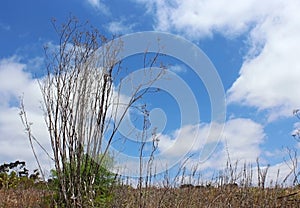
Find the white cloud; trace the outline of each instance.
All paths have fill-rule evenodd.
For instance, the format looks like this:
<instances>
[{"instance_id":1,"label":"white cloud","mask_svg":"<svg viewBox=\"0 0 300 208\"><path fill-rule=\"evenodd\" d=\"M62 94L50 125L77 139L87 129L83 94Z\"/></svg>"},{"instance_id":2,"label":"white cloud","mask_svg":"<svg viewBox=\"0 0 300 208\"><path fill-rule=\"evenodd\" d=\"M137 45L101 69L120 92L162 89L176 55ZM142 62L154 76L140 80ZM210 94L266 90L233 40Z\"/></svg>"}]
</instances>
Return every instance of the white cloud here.
<instances>
[{"instance_id":1,"label":"white cloud","mask_svg":"<svg viewBox=\"0 0 300 208\"><path fill-rule=\"evenodd\" d=\"M28 115L29 121L33 123L32 128L34 134L41 144L49 151L50 147L48 136L44 122L43 115L39 107L40 107L41 96L37 80L33 79L30 73L26 72L27 66L28 65L20 63L18 57L13 57L0 60L0 93L1 97L0 106L0 156L2 162L11 162L17 160L25 160L28 168L32 170L38 167L33 156L29 143L29 141L25 133L19 114L20 111L19 106L20 96L24 95L24 102ZM37 152L40 156L43 168L50 169L51 164L48 158L45 157L43 152L36 145Z\"/></svg>"},{"instance_id":2,"label":"white cloud","mask_svg":"<svg viewBox=\"0 0 300 208\"><path fill-rule=\"evenodd\" d=\"M196 39L211 36L215 33L219 33L229 38L241 35L248 35L248 43L249 49L241 69L239 77L228 91L229 103L236 102L244 105L256 107L260 110L267 110L269 114L268 117L269 121L274 120L281 116L290 116L293 108L299 107L300 99L299 83L300 71L298 59L300 40L300 26L299 22L300 16L299 10L300 6L300 2L296 0L291 0L287 1L281 0L268 1L248 0L244 1L232 0L211 1L207 0L190 0L182 1L178 0L168 1L158 0L150 2L142 0L137 0L138 3L143 3L147 6L148 10L154 13L156 22L155 28L160 30L178 32L189 38Z\"/></svg>"},{"instance_id":3,"label":"white cloud","mask_svg":"<svg viewBox=\"0 0 300 208\"><path fill-rule=\"evenodd\" d=\"M123 19L122 19L118 21L113 21L108 24L107 27L108 31L114 34L124 34L132 32L134 25L135 24L127 24L125 20Z\"/></svg>"},{"instance_id":4,"label":"white cloud","mask_svg":"<svg viewBox=\"0 0 300 208\"><path fill-rule=\"evenodd\" d=\"M184 73L188 70L187 69L184 65L178 65L180 64L176 65L173 65L167 68L170 70L176 73Z\"/></svg>"},{"instance_id":5,"label":"white cloud","mask_svg":"<svg viewBox=\"0 0 300 208\"><path fill-rule=\"evenodd\" d=\"M231 35L239 34L247 30L252 24L265 16L264 10L268 9L272 10L277 4L277 1L269 1L267 3L256 0L239 1L235 0L230 1L226 0L217 1L201 0L190 0L182 1L178 0L168 1L157 0L151 2L138 0L137 2L146 4L147 8L155 13L156 17L156 29L167 31L174 31L182 33L186 36L194 38L209 36L214 32L220 32L224 34Z\"/></svg>"},{"instance_id":6,"label":"white cloud","mask_svg":"<svg viewBox=\"0 0 300 208\"><path fill-rule=\"evenodd\" d=\"M187 125L175 131L173 134L169 135L159 135L159 150L164 153L169 157L178 157L183 156L189 151L193 152L201 149L203 146L207 136L208 135L209 125Z\"/></svg>"},{"instance_id":7,"label":"white cloud","mask_svg":"<svg viewBox=\"0 0 300 208\"><path fill-rule=\"evenodd\" d=\"M265 132L264 134L263 126L249 119L236 118L236 119L229 120L226 124L224 132L224 136L223 141L227 143L229 155L232 161L239 160L244 160L250 162L256 161L256 158L260 156L261 152L260 146L263 142L265 137Z\"/></svg>"},{"instance_id":8,"label":"white cloud","mask_svg":"<svg viewBox=\"0 0 300 208\"><path fill-rule=\"evenodd\" d=\"M287 4L278 11L275 16L270 16L262 23L256 26L252 32L250 38L254 52L258 42L265 41L264 46L258 56L246 59L241 69L239 77L228 92L230 102L237 102L262 109L270 110L269 120L273 120L280 116L292 116L292 110L298 107L300 102L300 92L298 89L299 84L300 68L298 62L299 58L297 56L299 50L300 40L300 26L298 22L300 15L294 8L300 8L299 2L293 4Z\"/></svg>"},{"instance_id":9,"label":"white cloud","mask_svg":"<svg viewBox=\"0 0 300 208\"><path fill-rule=\"evenodd\" d=\"M0 60L0 94L2 98L0 104L7 107L13 105L17 102L18 106L19 97L26 93L28 95L24 98L26 103L29 108L37 108L36 104L38 104L41 100L41 96L39 88L37 81L33 79L31 73L25 72L26 68L25 64L20 63L17 57L10 57L12 58L4 59Z\"/></svg>"},{"instance_id":10,"label":"white cloud","mask_svg":"<svg viewBox=\"0 0 300 208\"><path fill-rule=\"evenodd\" d=\"M219 169L225 165L228 159L228 153L232 162L238 161L237 160L241 161L254 162L261 154L260 146L263 142L265 137L263 126L249 119L239 118L228 120L221 136L220 141L222 145L222 148L214 152L209 159L201 164L201 168L215 168ZM202 125L186 126L177 130L171 135L160 135L159 150L166 153L166 157L173 157L177 156L178 158L183 154L189 150L193 153L197 153L200 154L203 149L204 145L209 143L218 142L218 137L212 137L215 139L206 141L206 138L211 130L213 135L215 131L221 126L214 124L211 129L209 124L200 124ZM199 163L200 159L196 159L196 163Z\"/></svg>"},{"instance_id":11,"label":"white cloud","mask_svg":"<svg viewBox=\"0 0 300 208\"><path fill-rule=\"evenodd\" d=\"M110 13L109 7L102 2L102 0L87 0L88 3L97 10L101 12L105 15L109 15Z\"/></svg>"}]
</instances>

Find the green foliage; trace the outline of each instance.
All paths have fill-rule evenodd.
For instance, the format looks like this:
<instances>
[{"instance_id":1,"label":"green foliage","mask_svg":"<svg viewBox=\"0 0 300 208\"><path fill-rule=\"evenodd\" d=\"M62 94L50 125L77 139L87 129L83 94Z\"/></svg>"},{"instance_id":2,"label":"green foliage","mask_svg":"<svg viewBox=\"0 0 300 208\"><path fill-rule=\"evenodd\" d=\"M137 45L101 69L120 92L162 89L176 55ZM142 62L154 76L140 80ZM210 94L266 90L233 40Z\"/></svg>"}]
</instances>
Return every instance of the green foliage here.
<instances>
[{"instance_id":1,"label":"green foliage","mask_svg":"<svg viewBox=\"0 0 300 208\"><path fill-rule=\"evenodd\" d=\"M0 173L0 189L11 189L11 188L15 189L19 187L25 189L26 189L30 188L34 186L34 180L27 177L19 177L15 171L11 171L10 174L6 173Z\"/></svg>"},{"instance_id":2,"label":"green foliage","mask_svg":"<svg viewBox=\"0 0 300 208\"><path fill-rule=\"evenodd\" d=\"M18 178L16 173L17 172L13 171L9 174L5 173L0 173L0 188L8 189L11 188L16 188L19 183L20 179L21 178Z\"/></svg>"},{"instance_id":3,"label":"green foliage","mask_svg":"<svg viewBox=\"0 0 300 208\"><path fill-rule=\"evenodd\" d=\"M19 187L21 187L25 189L33 187L34 183L34 179L28 177L28 171L25 167L24 169L25 163L25 162L16 161L8 164L4 163L5 164L0 165L0 189L15 189ZM39 175L37 171L36 170L37 176Z\"/></svg>"},{"instance_id":4,"label":"green foliage","mask_svg":"<svg viewBox=\"0 0 300 208\"><path fill-rule=\"evenodd\" d=\"M98 175L96 175L95 180L95 193L96 191L95 205L104 205L112 201L113 197L113 192L112 190L113 188L117 183L116 179L115 174L113 174L105 168L104 167L100 167L100 170Z\"/></svg>"},{"instance_id":5,"label":"green foliage","mask_svg":"<svg viewBox=\"0 0 300 208\"><path fill-rule=\"evenodd\" d=\"M87 184L90 184L94 193L94 198L93 202L91 202L94 207L101 207L106 206L114 199L113 189L118 183L116 178L116 174L112 173L109 169L113 164L113 160L109 155L104 158L100 158L104 156L99 156L98 161L86 155L83 156L80 171L81 185L82 188L85 188ZM56 170L51 170L51 178L48 184L51 190L59 191L59 180L58 175ZM64 181L65 179L67 184L70 183L70 173L71 169L75 171L76 164L72 164L68 162L63 166L66 167ZM101 165L97 164L101 159ZM87 196L83 196L83 198L87 198ZM84 192L80 194L85 194ZM90 182L93 181L93 183Z\"/></svg>"}]
</instances>

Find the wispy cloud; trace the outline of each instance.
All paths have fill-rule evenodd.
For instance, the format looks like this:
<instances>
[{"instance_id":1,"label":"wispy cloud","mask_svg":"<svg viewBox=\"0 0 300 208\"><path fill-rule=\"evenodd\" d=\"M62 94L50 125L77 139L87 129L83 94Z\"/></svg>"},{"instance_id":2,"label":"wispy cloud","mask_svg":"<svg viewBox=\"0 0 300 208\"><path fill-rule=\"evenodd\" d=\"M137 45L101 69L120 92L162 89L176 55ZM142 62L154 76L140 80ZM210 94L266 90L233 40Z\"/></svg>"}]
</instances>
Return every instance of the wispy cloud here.
<instances>
[{"instance_id":1,"label":"wispy cloud","mask_svg":"<svg viewBox=\"0 0 300 208\"><path fill-rule=\"evenodd\" d=\"M187 69L184 65L175 65L168 67L168 69L176 73L184 73L188 70Z\"/></svg>"},{"instance_id":2,"label":"wispy cloud","mask_svg":"<svg viewBox=\"0 0 300 208\"><path fill-rule=\"evenodd\" d=\"M122 19L118 21L113 21L107 24L106 29L107 27L107 30L113 34L124 34L132 32L135 25L133 24L128 24L126 20L124 19Z\"/></svg>"},{"instance_id":3,"label":"wispy cloud","mask_svg":"<svg viewBox=\"0 0 300 208\"><path fill-rule=\"evenodd\" d=\"M2 22L0 22L0 29L3 30L8 31L12 28L10 26Z\"/></svg>"},{"instance_id":4,"label":"wispy cloud","mask_svg":"<svg viewBox=\"0 0 300 208\"><path fill-rule=\"evenodd\" d=\"M105 15L109 15L110 14L110 10L108 6L101 1L103 0L87 0L87 1L92 7L101 12Z\"/></svg>"}]
</instances>

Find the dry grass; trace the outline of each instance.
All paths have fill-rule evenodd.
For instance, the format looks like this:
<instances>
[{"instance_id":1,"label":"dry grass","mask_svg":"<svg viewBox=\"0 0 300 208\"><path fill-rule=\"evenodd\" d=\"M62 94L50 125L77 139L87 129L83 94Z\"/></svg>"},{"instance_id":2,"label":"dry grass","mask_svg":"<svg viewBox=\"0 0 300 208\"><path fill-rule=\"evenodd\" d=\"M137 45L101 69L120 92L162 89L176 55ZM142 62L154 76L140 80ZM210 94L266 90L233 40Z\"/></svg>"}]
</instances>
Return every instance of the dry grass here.
<instances>
[{"instance_id":1,"label":"dry grass","mask_svg":"<svg viewBox=\"0 0 300 208\"><path fill-rule=\"evenodd\" d=\"M300 207L300 188L265 188L265 189L254 187L241 188L239 187L205 187L173 188L160 188L150 187L141 191L128 186L120 186L114 190L115 196L116 196L113 201L108 207L124 207L133 208L137 207L152 208L167 208L171 207L177 208L188 207L192 208L195 207L294 207L292 208ZM33 188L25 189L19 188L17 189L7 189L0 190L0 207L3 208L15 207L19 208L36 207L54 207L50 192L49 191Z\"/></svg>"},{"instance_id":2,"label":"dry grass","mask_svg":"<svg viewBox=\"0 0 300 208\"><path fill-rule=\"evenodd\" d=\"M49 191L33 188L26 189L18 188L16 189L1 189L0 192L0 207L3 208L28 208L49 207L53 207L51 200L51 194Z\"/></svg>"},{"instance_id":3,"label":"dry grass","mask_svg":"<svg viewBox=\"0 0 300 208\"><path fill-rule=\"evenodd\" d=\"M272 188L268 189L256 188L226 188L222 187L216 188L212 187L206 188L188 188L180 189L176 188L170 189L163 189L151 188L143 193L145 201L141 207L138 199L139 191L135 189L121 188L118 191L118 196L116 198L112 207L138 207L153 208L162 207L160 208L169 207L191 207L189 208L198 207L271 207L300 207L300 195L299 190L292 188Z\"/></svg>"}]
</instances>

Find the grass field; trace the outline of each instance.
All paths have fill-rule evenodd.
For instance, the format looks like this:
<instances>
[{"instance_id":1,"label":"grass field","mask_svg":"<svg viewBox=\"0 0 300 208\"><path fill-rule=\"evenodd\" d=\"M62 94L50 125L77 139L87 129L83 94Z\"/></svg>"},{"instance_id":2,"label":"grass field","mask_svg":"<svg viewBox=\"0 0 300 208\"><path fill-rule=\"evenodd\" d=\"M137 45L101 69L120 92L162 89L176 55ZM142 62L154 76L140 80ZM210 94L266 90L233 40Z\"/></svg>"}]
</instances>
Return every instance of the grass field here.
<instances>
[{"instance_id":1,"label":"grass field","mask_svg":"<svg viewBox=\"0 0 300 208\"><path fill-rule=\"evenodd\" d=\"M202 186L181 188L159 188L151 187L139 189L124 185L116 187L112 190L114 196L113 199L106 207L126 207L130 208L141 207L149 208L164 207L181 207L179 208L188 207L261 207L300 207L300 189L296 187L290 188L279 188L281 187L271 188L245 187L230 186L226 185L219 187L206 187ZM1 189L0 192L0 208L13 207L56 207L52 197L53 193L45 188L37 187L24 188L18 187L19 188Z\"/></svg>"}]
</instances>

